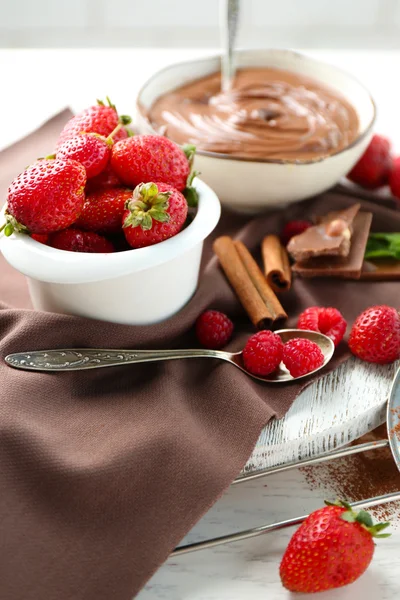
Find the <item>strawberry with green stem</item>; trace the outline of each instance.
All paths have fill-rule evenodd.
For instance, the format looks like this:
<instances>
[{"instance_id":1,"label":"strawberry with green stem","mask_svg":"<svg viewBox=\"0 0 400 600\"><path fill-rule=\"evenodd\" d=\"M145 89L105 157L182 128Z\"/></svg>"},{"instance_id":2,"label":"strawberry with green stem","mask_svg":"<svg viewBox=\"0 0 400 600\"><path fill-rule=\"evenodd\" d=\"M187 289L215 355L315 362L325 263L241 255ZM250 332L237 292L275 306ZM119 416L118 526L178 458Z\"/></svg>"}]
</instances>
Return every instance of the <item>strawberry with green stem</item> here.
<instances>
[{"instance_id":1,"label":"strawberry with green stem","mask_svg":"<svg viewBox=\"0 0 400 600\"><path fill-rule=\"evenodd\" d=\"M381 533L388 527L389 523L374 524L371 515L364 510L357 512L347 502L339 501L333 504L327 502L325 507L310 514L291 538L280 565L280 575L283 586L292 592L313 593L327 590L350 584L360 577L367 569L372 559L374 552L374 538L385 538L391 534Z\"/></svg>"},{"instance_id":2,"label":"strawberry with green stem","mask_svg":"<svg viewBox=\"0 0 400 600\"><path fill-rule=\"evenodd\" d=\"M44 234L67 228L76 221L82 210L85 197L84 192L86 181L86 172L84 166L75 160L65 159L41 159L30 166L13 180L8 189L6 217L6 222L0 230L4 230L5 235L9 236L15 231L27 233Z\"/></svg>"},{"instance_id":3,"label":"strawberry with green stem","mask_svg":"<svg viewBox=\"0 0 400 600\"><path fill-rule=\"evenodd\" d=\"M196 204L197 198L192 183L197 173L192 171L195 147L190 145L183 149L166 137L153 135L140 135L120 141L112 147L111 165L112 169L125 185L133 188L142 183L147 183L158 181L169 185L187 195L191 205Z\"/></svg>"},{"instance_id":4,"label":"strawberry with green stem","mask_svg":"<svg viewBox=\"0 0 400 600\"><path fill-rule=\"evenodd\" d=\"M97 100L97 105L88 108L84 110L70 119L65 126L60 135L57 144L57 148L61 145L68 139L82 133L95 133L107 137L111 134L120 123L121 127L114 137L114 142L127 138L132 133L125 127L131 122L131 118L127 115L119 115L115 106L107 96L107 104L100 100Z\"/></svg>"},{"instance_id":5,"label":"strawberry with green stem","mask_svg":"<svg viewBox=\"0 0 400 600\"><path fill-rule=\"evenodd\" d=\"M111 148L113 144L113 138L123 126L119 123L112 132L106 137L96 133L83 133L67 139L62 144L58 146L57 154L48 158L60 158L76 160L82 164L86 170L87 179L90 179L100 174L107 166L109 162L111 154Z\"/></svg>"},{"instance_id":6,"label":"strawberry with green stem","mask_svg":"<svg viewBox=\"0 0 400 600\"><path fill-rule=\"evenodd\" d=\"M131 199L127 201L123 218L123 230L127 241L132 248L141 248L158 243L174 236L183 228L187 216L188 208L186 200L182 193L165 183L148 182L138 185L135 189Z\"/></svg>"}]
</instances>

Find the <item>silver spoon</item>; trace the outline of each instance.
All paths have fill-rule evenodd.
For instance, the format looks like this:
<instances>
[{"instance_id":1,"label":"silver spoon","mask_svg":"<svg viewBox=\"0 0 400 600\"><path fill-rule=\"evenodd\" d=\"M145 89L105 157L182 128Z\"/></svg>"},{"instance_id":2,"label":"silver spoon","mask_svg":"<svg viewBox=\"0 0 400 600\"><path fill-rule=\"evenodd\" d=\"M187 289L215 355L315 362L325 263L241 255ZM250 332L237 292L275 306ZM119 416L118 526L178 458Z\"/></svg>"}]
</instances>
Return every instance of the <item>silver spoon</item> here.
<instances>
[{"instance_id":1,"label":"silver spoon","mask_svg":"<svg viewBox=\"0 0 400 600\"><path fill-rule=\"evenodd\" d=\"M222 92L228 92L231 90L235 74L234 53L236 36L238 27L240 0L220 0L221 10L221 25L220 25L223 54L221 60L221 82Z\"/></svg>"},{"instance_id":2,"label":"silver spoon","mask_svg":"<svg viewBox=\"0 0 400 600\"><path fill-rule=\"evenodd\" d=\"M44 371L72 371L157 361L190 358L211 358L224 360L232 364L254 379L271 383L281 383L305 377L322 369L332 358L334 350L334 345L331 339L324 335L316 332L292 329L285 329L274 332L285 342L293 338L306 338L318 344L324 356L324 362L322 366L308 374L296 378L292 377L282 363L277 371L266 377L257 377L245 369L241 352L232 353L223 351L203 349L161 350L132 350L79 348L75 349L60 349L22 352L8 355L5 360L9 366L25 370Z\"/></svg>"}]
</instances>

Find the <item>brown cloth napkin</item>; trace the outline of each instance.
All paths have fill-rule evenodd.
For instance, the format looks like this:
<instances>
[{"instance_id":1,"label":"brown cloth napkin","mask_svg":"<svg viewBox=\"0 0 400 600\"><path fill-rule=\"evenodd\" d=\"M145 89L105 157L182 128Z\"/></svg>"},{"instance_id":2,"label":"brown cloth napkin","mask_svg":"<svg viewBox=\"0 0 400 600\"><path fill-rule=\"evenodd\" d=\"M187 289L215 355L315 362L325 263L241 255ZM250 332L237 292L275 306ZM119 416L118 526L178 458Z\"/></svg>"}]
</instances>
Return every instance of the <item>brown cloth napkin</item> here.
<instances>
[{"instance_id":1,"label":"brown cloth napkin","mask_svg":"<svg viewBox=\"0 0 400 600\"><path fill-rule=\"evenodd\" d=\"M24 278L1 261L0 296L0 360L1 392L0 415L0 595L2 600L128 600L134 596L171 551L238 474L248 458L263 426L272 416L282 417L302 388L301 384L270 386L253 381L228 364L205 360L181 361L71 373L43 374L13 370L2 362L7 353L32 349L82 346L126 348L187 347L194 345L193 324L199 313L208 307L224 310L239 324L230 348L239 349L252 328L212 255L210 238L205 249L201 282L193 300L176 316L164 323L147 327L129 327L30 310ZM350 322L362 309L375 303L398 304L398 283L379 283L296 280L292 290L281 298L294 326L298 312L313 304L337 306ZM298 218L347 206L355 199L330 192L321 197L253 220L225 214L213 236L226 232L245 242L254 252L264 234L278 231L288 218ZM0 154L2 192L12 176L37 156L49 151L69 113L62 113L33 135ZM400 231L400 213L365 201L362 208L374 211L374 229ZM338 350L332 367L348 356L344 345Z\"/></svg>"}]
</instances>

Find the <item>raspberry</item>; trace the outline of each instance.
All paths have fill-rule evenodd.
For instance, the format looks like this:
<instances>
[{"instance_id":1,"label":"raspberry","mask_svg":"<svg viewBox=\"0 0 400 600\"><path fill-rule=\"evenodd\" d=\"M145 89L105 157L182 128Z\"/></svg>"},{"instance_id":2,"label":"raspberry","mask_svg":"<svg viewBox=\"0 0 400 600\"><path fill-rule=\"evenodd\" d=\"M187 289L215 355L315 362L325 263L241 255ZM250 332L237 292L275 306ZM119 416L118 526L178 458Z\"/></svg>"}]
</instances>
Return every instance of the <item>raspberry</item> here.
<instances>
[{"instance_id":1,"label":"raspberry","mask_svg":"<svg viewBox=\"0 0 400 600\"><path fill-rule=\"evenodd\" d=\"M300 314L297 325L297 328L303 330L309 330L319 332L331 338L335 346L337 346L343 338L347 327L347 323L340 311L335 308L316 307L308 307L304 312Z\"/></svg>"},{"instance_id":2,"label":"raspberry","mask_svg":"<svg viewBox=\"0 0 400 600\"><path fill-rule=\"evenodd\" d=\"M392 166L393 161L391 153L391 142L386 138L379 135L374 135L367 149L360 159L347 176L350 180L365 188L373 189L386 184L388 180Z\"/></svg>"},{"instance_id":3,"label":"raspberry","mask_svg":"<svg viewBox=\"0 0 400 600\"><path fill-rule=\"evenodd\" d=\"M393 167L392 171L389 177L389 182L392 193L394 197L400 201L400 156L394 160Z\"/></svg>"},{"instance_id":4,"label":"raspberry","mask_svg":"<svg viewBox=\"0 0 400 600\"><path fill-rule=\"evenodd\" d=\"M232 322L224 313L213 310L208 310L199 316L196 322L196 334L200 344L209 349L219 349L226 345L230 339L232 335L234 327Z\"/></svg>"},{"instance_id":5,"label":"raspberry","mask_svg":"<svg viewBox=\"0 0 400 600\"><path fill-rule=\"evenodd\" d=\"M294 338L285 343L283 350L283 362L293 377L299 377L313 371L323 365L324 361L324 356L320 348L315 342L302 338Z\"/></svg>"},{"instance_id":6,"label":"raspberry","mask_svg":"<svg viewBox=\"0 0 400 600\"><path fill-rule=\"evenodd\" d=\"M283 343L278 335L270 331L265 330L257 333L250 337L243 350L243 359L245 367L248 371L255 375L266 376L276 370L282 360L283 350Z\"/></svg>"},{"instance_id":7,"label":"raspberry","mask_svg":"<svg viewBox=\"0 0 400 600\"><path fill-rule=\"evenodd\" d=\"M349 339L349 347L352 353L361 359L365 361L381 364L391 363L400 358L400 315L396 309L385 305L370 307L359 315L352 327Z\"/></svg>"},{"instance_id":8,"label":"raspberry","mask_svg":"<svg viewBox=\"0 0 400 600\"><path fill-rule=\"evenodd\" d=\"M287 223L283 229L281 233L281 241L284 246L288 244L291 238L295 236L300 234L311 226L312 226L312 222L305 220L292 220Z\"/></svg>"}]
</instances>

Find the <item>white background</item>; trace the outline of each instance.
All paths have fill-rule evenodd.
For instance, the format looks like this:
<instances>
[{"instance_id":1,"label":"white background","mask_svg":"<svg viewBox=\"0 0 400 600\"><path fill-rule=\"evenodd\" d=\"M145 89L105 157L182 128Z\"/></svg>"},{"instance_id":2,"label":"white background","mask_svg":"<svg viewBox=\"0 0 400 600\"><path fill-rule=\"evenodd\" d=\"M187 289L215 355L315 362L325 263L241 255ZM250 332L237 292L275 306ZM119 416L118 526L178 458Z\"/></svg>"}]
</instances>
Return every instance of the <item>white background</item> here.
<instances>
[{"instance_id":1,"label":"white background","mask_svg":"<svg viewBox=\"0 0 400 600\"><path fill-rule=\"evenodd\" d=\"M0 0L0 47L26 47L173 47L214 47L218 45L219 0ZM242 26L240 36L240 45L248 47L369 48L400 48L400 0L242 0ZM136 65L130 65L133 72Z\"/></svg>"}]
</instances>

